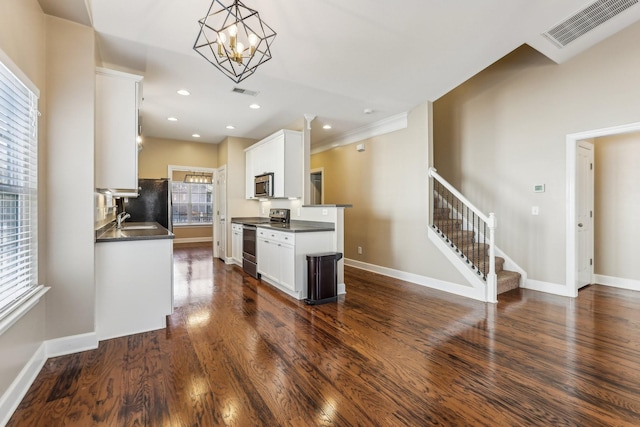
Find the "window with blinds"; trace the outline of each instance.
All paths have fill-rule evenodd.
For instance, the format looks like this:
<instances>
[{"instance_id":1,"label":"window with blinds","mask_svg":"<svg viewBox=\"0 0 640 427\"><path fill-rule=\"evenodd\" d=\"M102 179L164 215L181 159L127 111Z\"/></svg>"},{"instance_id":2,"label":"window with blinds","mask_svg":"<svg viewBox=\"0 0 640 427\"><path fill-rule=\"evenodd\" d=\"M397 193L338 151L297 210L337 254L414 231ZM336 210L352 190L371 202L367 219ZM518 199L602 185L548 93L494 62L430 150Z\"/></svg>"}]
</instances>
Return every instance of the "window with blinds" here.
<instances>
[{"instance_id":1,"label":"window with blinds","mask_svg":"<svg viewBox=\"0 0 640 427\"><path fill-rule=\"evenodd\" d=\"M174 226L187 225L197 225L212 224L213 214L213 185L201 183L184 183L180 181L172 181L172 220Z\"/></svg>"},{"instance_id":2,"label":"window with blinds","mask_svg":"<svg viewBox=\"0 0 640 427\"><path fill-rule=\"evenodd\" d=\"M37 125L38 115L37 106L38 96L31 90L0 61L0 316L15 307L36 288L37 278Z\"/></svg>"}]
</instances>

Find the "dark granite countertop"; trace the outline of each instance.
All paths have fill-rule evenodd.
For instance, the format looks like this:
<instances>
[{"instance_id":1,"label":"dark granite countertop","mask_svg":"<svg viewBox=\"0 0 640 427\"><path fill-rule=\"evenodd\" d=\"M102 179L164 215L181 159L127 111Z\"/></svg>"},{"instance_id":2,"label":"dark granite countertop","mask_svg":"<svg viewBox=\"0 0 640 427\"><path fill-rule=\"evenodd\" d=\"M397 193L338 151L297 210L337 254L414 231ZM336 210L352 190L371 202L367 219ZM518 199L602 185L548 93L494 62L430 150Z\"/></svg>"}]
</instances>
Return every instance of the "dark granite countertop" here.
<instances>
[{"instance_id":1,"label":"dark granite countertop","mask_svg":"<svg viewBox=\"0 0 640 427\"><path fill-rule=\"evenodd\" d=\"M236 217L231 219L231 222L234 223L245 225L255 225L269 223L269 218L263 217Z\"/></svg>"},{"instance_id":2,"label":"dark granite countertop","mask_svg":"<svg viewBox=\"0 0 640 427\"><path fill-rule=\"evenodd\" d=\"M354 206L351 204L321 204L317 205L302 205L302 207L307 208L325 208L330 207L347 208L351 208Z\"/></svg>"},{"instance_id":3,"label":"dark granite countertop","mask_svg":"<svg viewBox=\"0 0 640 427\"><path fill-rule=\"evenodd\" d=\"M96 230L96 242L112 242L129 241L146 240L169 239L174 239L174 234L156 222L124 222L121 229L115 228L115 223L111 223L106 226Z\"/></svg>"},{"instance_id":4,"label":"dark granite countertop","mask_svg":"<svg viewBox=\"0 0 640 427\"><path fill-rule=\"evenodd\" d=\"M335 231L335 227L333 223L329 222L302 221L294 220L287 224L279 223L271 223L268 218L260 217L246 217L244 218L241 217L237 218L232 218L231 222L246 225L255 225L256 227L275 230L295 233L310 232Z\"/></svg>"}]
</instances>

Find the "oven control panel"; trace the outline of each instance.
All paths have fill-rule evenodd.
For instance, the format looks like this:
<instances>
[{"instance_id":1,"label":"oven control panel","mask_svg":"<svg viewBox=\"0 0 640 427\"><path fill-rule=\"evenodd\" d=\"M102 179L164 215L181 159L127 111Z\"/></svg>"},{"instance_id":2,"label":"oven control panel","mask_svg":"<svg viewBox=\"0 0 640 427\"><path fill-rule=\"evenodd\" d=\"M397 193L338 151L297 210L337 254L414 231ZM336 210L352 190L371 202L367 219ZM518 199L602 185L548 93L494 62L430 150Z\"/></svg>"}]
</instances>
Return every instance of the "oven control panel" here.
<instances>
[{"instance_id":1,"label":"oven control panel","mask_svg":"<svg viewBox=\"0 0 640 427\"><path fill-rule=\"evenodd\" d=\"M290 221L290 209L273 208L271 209L270 210L269 217L271 222L289 223Z\"/></svg>"}]
</instances>

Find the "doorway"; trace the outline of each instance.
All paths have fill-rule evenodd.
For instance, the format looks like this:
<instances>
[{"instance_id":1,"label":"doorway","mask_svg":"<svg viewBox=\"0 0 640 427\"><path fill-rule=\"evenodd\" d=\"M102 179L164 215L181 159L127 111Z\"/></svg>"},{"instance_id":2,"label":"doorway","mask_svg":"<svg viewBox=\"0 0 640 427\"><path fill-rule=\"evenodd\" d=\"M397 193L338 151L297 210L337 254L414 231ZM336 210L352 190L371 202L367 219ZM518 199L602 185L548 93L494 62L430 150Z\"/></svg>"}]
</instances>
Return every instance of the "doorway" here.
<instances>
[{"instance_id":1,"label":"doorway","mask_svg":"<svg viewBox=\"0 0 640 427\"><path fill-rule=\"evenodd\" d=\"M215 169L181 165L168 165L168 176L170 180L172 207L171 206L173 231L175 235L174 244L209 244L213 238L211 226L213 222L213 214L216 203L212 184L208 182L214 178ZM193 181L190 177L202 178L202 181Z\"/></svg>"},{"instance_id":2,"label":"doorway","mask_svg":"<svg viewBox=\"0 0 640 427\"><path fill-rule=\"evenodd\" d=\"M317 205L324 204L324 168L318 168L310 171L310 205Z\"/></svg>"},{"instance_id":3,"label":"doorway","mask_svg":"<svg viewBox=\"0 0 640 427\"><path fill-rule=\"evenodd\" d=\"M580 190L579 147L582 142L595 138L628 133L640 131L640 122L608 128L599 129L567 135L566 140L567 165L566 170L567 201L566 210L566 278L567 296L578 297L578 290L582 281L580 268L582 265L579 260L580 254L580 236L577 230L581 220L578 216L579 202L578 194Z\"/></svg>"},{"instance_id":4,"label":"doorway","mask_svg":"<svg viewBox=\"0 0 640 427\"><path fill-rule=\"evenodd\" d=\"M594 269L593 265L594 249L594 222L593 218L594 208L594 142L582 140L577 143L576 179L576 215L577 227L576 231L577 251L577 289L593 283L593 275Z\"/></svg>"}]
</instances>

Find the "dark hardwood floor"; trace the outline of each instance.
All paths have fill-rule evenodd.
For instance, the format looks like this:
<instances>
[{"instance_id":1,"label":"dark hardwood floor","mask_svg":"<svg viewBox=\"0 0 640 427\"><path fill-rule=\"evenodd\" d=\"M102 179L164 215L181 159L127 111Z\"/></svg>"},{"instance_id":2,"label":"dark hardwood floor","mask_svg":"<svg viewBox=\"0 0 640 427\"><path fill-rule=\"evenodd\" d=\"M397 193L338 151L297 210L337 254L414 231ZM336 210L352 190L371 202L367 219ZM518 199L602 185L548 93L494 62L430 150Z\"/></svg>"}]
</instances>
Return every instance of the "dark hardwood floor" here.
<instances>
[{"instance_id":1,"label":"dark hardwood floor","mask_svg":"<svg viewBox=\"0 0 640 427\"><path fill-rule=\"evenodd\" d=\"M594 285L581 290L577 300L518 289L502 295L498 305L480 303L347 267L346 272L347 294L336 303L309 307L217 260L211 262L211 252L205 248L175 248L176 309L166 329L101 342L98 349L49 360L10 421L8 426L323 426L465 426L638 426L640 422L640 293Z\"/></svg>"}]
</instances>

